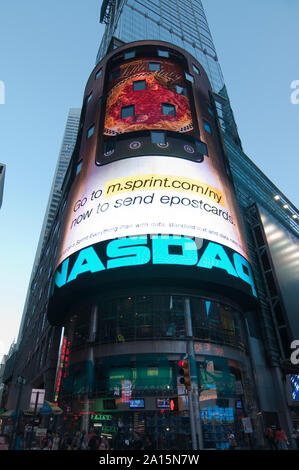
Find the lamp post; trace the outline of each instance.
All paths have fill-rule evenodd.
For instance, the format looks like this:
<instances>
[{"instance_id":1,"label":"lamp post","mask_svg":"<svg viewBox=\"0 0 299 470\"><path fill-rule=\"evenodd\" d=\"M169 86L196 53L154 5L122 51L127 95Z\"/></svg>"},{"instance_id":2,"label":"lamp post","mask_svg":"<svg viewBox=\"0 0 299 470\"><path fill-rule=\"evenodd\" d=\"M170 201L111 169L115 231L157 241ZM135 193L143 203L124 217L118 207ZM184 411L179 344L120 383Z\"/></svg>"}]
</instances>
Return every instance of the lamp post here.
<instances>
[{"instance_id":1,"label":"lamp post","mask_svg":"<svg viewBox=\"0 0 299 470\"><path fill-rule=\"evenodd\" d=\"M22 392L23 386L26 382L25 378L21 376L18 376L15 383L19 385L18 397L17 399L16 412L16 416L14 428L12 435L11 444L10 449L15 449L16 444L16 440L19 424L19 411Z\"/></svg>"},{"instance_id":2,"label":"lamp post","mask_svg":"<svg viewBox=\"0 0 299 470\"><path fill-rule=\"evenodd\" d=\"M195 356L194 352L193 333L191 313L190 303L190 299L186 297L185 302L185 320L187 339L187 349L186 358L188 358L190 366L191 388L188 392L189 407L190 413L190 421L192 441L193 450L203 450L203 436L202 432L200 411L199 404L199 398L201 390L198 384L197 370Z\"/></svg>"}]
</instances>

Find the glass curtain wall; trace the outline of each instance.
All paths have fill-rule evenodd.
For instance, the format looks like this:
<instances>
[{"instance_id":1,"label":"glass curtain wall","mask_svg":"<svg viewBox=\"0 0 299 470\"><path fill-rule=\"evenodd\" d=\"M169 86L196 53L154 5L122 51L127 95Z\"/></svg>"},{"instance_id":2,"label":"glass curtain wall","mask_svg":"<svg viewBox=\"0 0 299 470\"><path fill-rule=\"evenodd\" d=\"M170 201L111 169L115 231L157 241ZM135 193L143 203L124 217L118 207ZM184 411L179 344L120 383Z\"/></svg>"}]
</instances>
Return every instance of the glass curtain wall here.
<instances>
[{"instance_id":1,"label":"glass curtain wall","mask_svg":"<svg viewBox=\"0 0 299 470\"><path fill-rule=\"evenodd\" d=\"M97 56L97 63L106 55L111 45L112 37L115 42L113 47L117 47L122 44L140 40L162 40L176 45L187 51L197 59L204 68L208 76L215 94L218 115L222 129L230 139L241 148L241 142L239 138L236 124L233 115L219 62L211 34L201 1L197 0L118 0L114 1L110 0L107 4L105 21L106 27Z\"/></svg>"},{"instance_id":2,"label":"glass curtain wall","mask_svg":"<svg viewBox=\"0 0 299 470\"><path fill-rule=\"evenodd\" d=\"M213 89L218 93L224 88L224 82L214 45L202 4L199 0L118 0L111 5L109 18L97 57L97 63L101 60L107 52L112 36L126 43L148 39L166 41L181 47L193 55L204 67L211 81Z\"/></svg>"},{"instance_id":3,"label":"glass curtain wall","mask_svg":"<svg viewBox=\"0 0 299 470\"><path fill-rule=\"evenodd\" d=\"M65 343L67 347L66 361L61 372L61 381L58 402L64 411L63 429L72 433L83 428L88 432L92 430L100 437L106 437L113 448L123 449L132 444L136 431L145 440L147 436L156 449L173 449L180 441L182 449L191 449L189 406L184 386L180 382L180 361L185 354L163 353L163 341L184 343L187 339L185 321L186 310L185 305L186 297L175 295L134 295L99 301L88 313L85 305L70 318L65 330ZM245 353L246 345L242 315L230 306L214 301L191 297L190 304L194 344L201 345L196 350L197 373L200 390L199 401L204 444L205 448L224 449L229 445L227 436L230 430L235 433L239 448L251 447L250 437L244 431L243 419L254 405L254 391ZM180 396L180 412L170 412L170 400L176 396ZM145 353L144 343L155 340L157 344L152 353ZM238 360L226 356L226 350L236 351ZM129 352L132 344L140 343L135 353ZM214 348L214 354L208 354Z\"/></svg>"}]
</instances>

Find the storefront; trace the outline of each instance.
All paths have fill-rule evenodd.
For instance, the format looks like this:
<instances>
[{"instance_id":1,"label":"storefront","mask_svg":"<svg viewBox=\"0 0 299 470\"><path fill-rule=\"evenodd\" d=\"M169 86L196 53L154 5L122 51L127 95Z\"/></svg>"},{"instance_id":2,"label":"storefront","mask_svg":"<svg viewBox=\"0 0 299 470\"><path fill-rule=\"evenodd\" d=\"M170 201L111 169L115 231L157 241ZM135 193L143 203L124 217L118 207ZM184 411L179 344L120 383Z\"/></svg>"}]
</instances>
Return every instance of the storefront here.
<instances>
[{"instance_id":1,"label":"storefront","mask_svg":"<svg viewBox=\"0 0 299 470\"><path fill-rule=\"evenodd\" d=\"M65 342L68 346L67 361L62 370L58 404L64 411L64 429L72 433L84 429L89 432L93 430L98 436L106 437L114 448L126 448L132 441L136 432L144 439L148 435L155 449L170 449L179 441L182 449L191 449L189 401L185 387L180 384L180 361L185 357L187 344L191 341L196 364L196 387L204 449L228 449L228 432L234 432L239 448L250 448L256 428L256 417L251 410L256 409L254 387L247 353L242 316L231 306L194 297L189 299L193 336L188 339L186 335L186 314L184 304L185 297L173 295L129 297L104 301L99 304L97 328L93 327L95 340L91 346L85 341L89 337L91 318L87 315L83 316L80 310L71 318L65 330ZM169 400L179 397L179 409L171 409Z\"/></svg>"}]
</instances>

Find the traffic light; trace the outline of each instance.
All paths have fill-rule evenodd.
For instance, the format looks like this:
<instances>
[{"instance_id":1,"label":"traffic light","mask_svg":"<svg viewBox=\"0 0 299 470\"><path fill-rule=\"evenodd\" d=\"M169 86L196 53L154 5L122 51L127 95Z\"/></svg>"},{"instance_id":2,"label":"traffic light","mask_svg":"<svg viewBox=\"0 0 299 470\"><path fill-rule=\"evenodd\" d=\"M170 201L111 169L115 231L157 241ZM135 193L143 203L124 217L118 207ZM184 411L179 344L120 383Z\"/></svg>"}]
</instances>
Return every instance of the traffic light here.
<instances>
[{"instance_id":1,"label":"traffic light","mask_svg":"<svg viewBox=\"0 0 299 470\"><path fill-rule=\"evenodd\" d=\"M185 385L186 388L189 392L191 389L191 382L190 367L190 363L188 359L184 359L186 360L180 360L179 363L178 362L180 368L179 373L181 375L180 382L181 384Z\"/></svg>"},{"instance_id":2,"label":"traffic light","mask_svg":"<svg viewBox=\"0 0 299 470\"><path fill-rule=\"evenodd\" d=\"M180 397L173 397L169 399L169 411L172 412L178 412L182 411L184 407L183 406L182 398Z\"/></svg>"}]
</instances>

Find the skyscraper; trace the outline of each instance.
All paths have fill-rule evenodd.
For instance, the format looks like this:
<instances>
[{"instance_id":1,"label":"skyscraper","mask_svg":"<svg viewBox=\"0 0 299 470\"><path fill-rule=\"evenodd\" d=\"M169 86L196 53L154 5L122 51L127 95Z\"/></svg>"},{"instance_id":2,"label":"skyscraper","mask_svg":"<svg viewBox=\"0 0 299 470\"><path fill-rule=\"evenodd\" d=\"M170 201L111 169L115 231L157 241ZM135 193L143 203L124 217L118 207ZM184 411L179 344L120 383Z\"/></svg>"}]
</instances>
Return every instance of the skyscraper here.
<instances>
[{"instance_id":1,"label":"skyscraper","mask_svg":"<svg viewBox=\"0 0 299 470\"><path fill-rule=\"evenodd\" d=\"M81 109L79 108L71 108L68 115L60 151L57 161L51 189L45 214L38 245L35 261L35 264L37 262L42 248L47 237L59 204L62 192L61 189L62 185L74 148L76 142L80 117Z\"/></svg>"},{"instance_id":2,"label":"skyscraper","mask_svg":"<svg viewBox=\"0 0 299 470\"><path fill-rule=\"evenodd\" d=\"M286 375L281 362L287 359L289 341L295 333L296 288L293 296L283 280L297 277L298 231L297 210L243 152L205 15L200 1L117 1L103 0L100 20L107 23L96 64L86 84L77 141L65 180L62 197L33 281L30 309L15 374L26 375L29 383L46 388L48 394L63 410L64 428L69 431L92 430L112 440L114 449L123 448L128 440L137 446L138 437L148 435L155 449L228 448L227 431L233 429L240 447L245 448L254 441L263 445L263 426L281 425L288 431L292 426L284 383ZM282 258L284 270L277 270L277 261ZM63 326L59 357L57 352ZM55 354L57 367L54 374Z\"/></svg>"},{"instance_id":3,"label":"skyscraper","mask_svg":"<svg viewBox=\"0 0 299 470\"><path fill-rule=\"evenodd\" d=\"M38 266L41 253L50 231L62 194L61 188L76 142L80 117L81 109L79 108L71 108L69 111L66 124L61 146L55 170L52 184L45 213L40 235L38 243L27 293L18 336L18 343L21 338L23 325L27 311L31 288L32 281L35 275Z\"/></svg>"},{"instance_id":4,"label":"skyscraper","mask_svg":"<svg viewBox=\"0 0 299 470\"><path fill-rule=\"evenodd\" d=\"M106 0L102 2L100 17L100 22L105 23L106 27L97 56L97 62L103 58L106 53L121 44L135 41L148 39L166 41L182 48L187 51L202 64L210 80L215 95L218 114L221 126L230 138L240 147L241 144L233 115L216 51L201 0L120 0L116 1Z\"/></svg>"}]
</instances>

